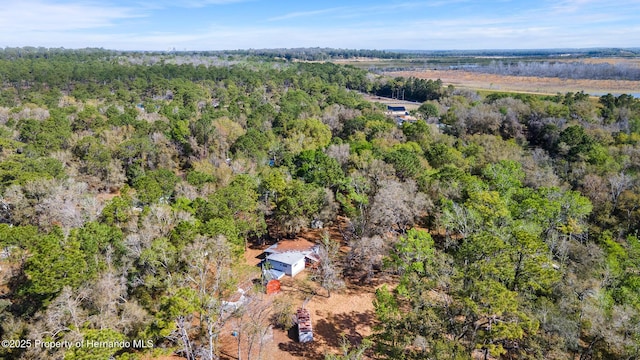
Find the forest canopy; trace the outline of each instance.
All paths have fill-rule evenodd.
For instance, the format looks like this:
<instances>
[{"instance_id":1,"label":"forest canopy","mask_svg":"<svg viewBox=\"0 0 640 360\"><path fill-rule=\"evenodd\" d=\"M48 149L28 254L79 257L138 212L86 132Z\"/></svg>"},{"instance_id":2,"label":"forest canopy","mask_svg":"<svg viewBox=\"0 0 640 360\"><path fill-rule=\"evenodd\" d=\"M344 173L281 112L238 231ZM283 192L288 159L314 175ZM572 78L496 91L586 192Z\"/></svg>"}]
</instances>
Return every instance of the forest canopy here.
<instances>
[{"instance_id":1,"label":"forest canopy","mask_svg":"<svg viewBox=\"0 0 640 360\"><path fill-rule=\"evenodd\" d=\"M605 95L595 99L581 92L552 95L497 93L483 96L473 91L447 86L437 79L386 78L355 67L323 62L304 62L256 51L202 54L125 53L96 49L83 50L8 48L0 52L0 338L56 341L149 339L156 348L191 359L219 358L218 332L231 317L224 305L244 279L261 272L243 263L245 249L292 237L316 221L330 226L342 218L340 248L325 244L326 265L315 276L329 295L349 281L374 290L377 325L363 356L393 359L469 359L475 356L510 359L631 359L640 357L640 100L630 95ZM88 349L1 347L1 358L136 358L149 350L132 348ZM391 96L400 92L420 104L410 121L399 121L362 95ZM247 342L257 339L258 330L245 329ZM375 290L374 280L388 284ZM384 57L383 53L353 55Z\"/></svg>"}]
</instances>

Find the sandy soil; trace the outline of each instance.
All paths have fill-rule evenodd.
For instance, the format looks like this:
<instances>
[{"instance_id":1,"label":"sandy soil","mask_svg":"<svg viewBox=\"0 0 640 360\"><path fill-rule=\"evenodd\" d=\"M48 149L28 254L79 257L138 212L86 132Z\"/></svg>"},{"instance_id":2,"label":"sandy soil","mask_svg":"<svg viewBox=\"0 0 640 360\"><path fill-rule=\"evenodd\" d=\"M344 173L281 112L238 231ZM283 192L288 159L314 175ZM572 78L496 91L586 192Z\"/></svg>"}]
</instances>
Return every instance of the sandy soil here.
<instances>
[{"instance_id":1,"label":"sandy soil","mask_svg":"<svg viewBox=\"0 0 640 360\"><path fill-rule=\"evenodd\" d=\"M579 80L552 78L509 76L476 73L459 70L423 70L421 71L411 71L389 72L384 74L393 77L401 76L406 77L411 76L424 79L441 79L445 86L450 84L456 87L500 91L529 92L533 93L550 94L585 91L587 93L597 94L616 93L640 93L640 81L612 80Z\"/></svg>"},{"instance_id":2,"label":"sandy soil","mask_svg":"<svg viewBox=\"0 0 640 360\"><path fill-rule=\"evenodd\" d=\"M323 359L325 354L330 352L337 353L340 348L343 335L352 344L359 345L363 338L371 334L375 319L373 303L375 289L350 286L339 293L332 293L330 298L326 296L326 292L306 280L306 274L298 274L295 279L284 278L281 293L270 296L271 300L280 297L290 298L295 307L301 306L308 299L305 307L310 310L314 339L312 343L302 344L297 342L297 331L295 326L287 332L280 329L273 329L273 338L266 343L262 353L262 359L277 359L281 360L300 359ZM223 359L237 359L237 340L231 335L232 325L230 321L225 326L220 338ZM243 359L247 359L246 347L242 346ZM251 358L258 358L255 352Z\"/></svg>"},{"instance_id":3,"label":"sandy soil","mask_svg":"<svg viewBox=\"0 0 640 360\"><path fill-rule=\"evenodd\" d=\"M6 259L0 259L0 296L7 294L10 292L9 286L9 282L11 277L18 268L18 264L12 263Z\"/></svg>"},{"instance_id":4,"label":"sandy soil","mask_svg":"<svg viewBox=\"0 0 640 360\"><path fill-rule=\"evenodd\" d=\"M101 202L104 203L105 203L111 200L116 197L121 195L120 190L116 190L108 193L99 193L96 195L96 199Z\"/></svg>"}]
</instances>

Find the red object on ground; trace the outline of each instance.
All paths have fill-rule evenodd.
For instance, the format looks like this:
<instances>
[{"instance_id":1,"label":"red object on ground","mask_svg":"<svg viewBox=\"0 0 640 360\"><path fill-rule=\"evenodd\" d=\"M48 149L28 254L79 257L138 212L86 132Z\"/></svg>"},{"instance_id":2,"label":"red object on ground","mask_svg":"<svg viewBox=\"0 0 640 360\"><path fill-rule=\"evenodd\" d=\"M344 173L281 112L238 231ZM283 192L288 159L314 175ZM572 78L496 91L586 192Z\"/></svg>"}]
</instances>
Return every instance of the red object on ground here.
<instances>
[{"instance_id":1,"label":"red object on ground","mask_svg":"<svg viewBox=\"0 0 640 360\"><path fill-rule=\"evenodd\" d=\"M271 294L278 293L280 290L281 284L279 280L277 280L273 279L275 280L271 280L267 283L266 290L266 294Z\"/></svg>"}]
</instances>

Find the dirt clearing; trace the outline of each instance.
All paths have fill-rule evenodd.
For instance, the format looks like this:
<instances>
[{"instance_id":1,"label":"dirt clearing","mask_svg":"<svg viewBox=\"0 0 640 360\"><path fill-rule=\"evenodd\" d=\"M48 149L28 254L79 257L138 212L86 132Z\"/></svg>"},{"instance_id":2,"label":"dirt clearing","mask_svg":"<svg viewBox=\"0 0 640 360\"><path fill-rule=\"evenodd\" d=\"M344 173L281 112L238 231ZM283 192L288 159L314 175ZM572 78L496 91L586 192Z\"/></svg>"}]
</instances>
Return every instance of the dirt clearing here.
<instances>
[{"instance_id":1,"label":"dirt clearing","mask_svg":"<svg viewBox=\"0 0 640 360\"><path fill-rule=\"evenodd\" d=\"M410 111L418 109L423 103L402 100L383 97L366 94L361 94L367 101L374 102L378 102L383 104L387 106L404 106L406 110Z\"/></svg>"},{"instance_id":2,"label":"dirt clearing","mask_svg":"<svg viewBox=\"0 0 640 360\"><path fill-rule=\"evenodd\" d=\"M272 333L272 338L266 342L262 351L262 358L283 360L296 359L324 359L325 353L338 353L341 345L343 336L353 345L359 345L365 336L371 335L373 326L376 322L373 305L375 289L349 286L339 293L333 293L329 299L324 291L306 278L307 273L301 273L294 279L284 277L281 293L270 296L272 300L278 297L289 298L295 309L308 300L305 307L310 311L314 338L314 342L302 344L297 341L297 330L295 326L288 331L273 328ZM231 321L225 327L220 337L223 359L237 359L237 339L233 337ZM243 358L247 359L246 347L241 345ZM255 351L251 358L258 359Z\"/></svg>"},{"instance_id":3,"label":"dirt clearing","mask_svg":"<svg viewBox=\"0 0 640 360\"><path fill-rule=\"evenodd\" d=\"M310 273L309 268L293 278L286 276L282 280L281 293L265 296L264 301L272 301L279 298L289 300L294 310L303 305L310 311L314 338L314 342L302 344L297 341L297 330L295 326L288 331L274 328L262 351L262 358L283 360L294 359L324 359L325 353L338 353L342 344L343 335L352 345L359 345L365 337L371 335L376 322L373 304L376 288L382 285L360 286L348 283L343 290L332 292L331 297L327 297L327 292L309 278ZM319 243L326 232L332 240L343 243L340 228L346 226L344 218L340 217L332 225L324 229L305 229L297 236L297 240ZM238 347L237 339L233 335L233 320L229 320L221 332L220 340L222 359L237 359ZM269 245L267 244L259 248L249 248L245 253L246 264L255 265L259 264L261 251ZM242 359L247 359L247 348L241 344ZM257 359L257 352L253 352L251 359Z\"/></svg>"}]
</instances>

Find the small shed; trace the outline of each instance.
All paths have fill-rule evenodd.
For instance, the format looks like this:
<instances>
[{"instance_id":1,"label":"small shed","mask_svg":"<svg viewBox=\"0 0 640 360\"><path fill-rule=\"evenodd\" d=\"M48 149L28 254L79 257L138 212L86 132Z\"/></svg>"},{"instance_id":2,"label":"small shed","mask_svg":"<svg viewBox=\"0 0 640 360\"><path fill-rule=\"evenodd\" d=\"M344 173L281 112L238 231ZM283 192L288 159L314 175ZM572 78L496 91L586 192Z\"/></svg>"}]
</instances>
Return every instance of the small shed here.
<instances>
[{"instance_id":1,"label":"small shed","mask_svg":"<svg viewBox=\"0 0 640 360\"><path fill-rule=\"evenodd\" d=\"M310 314L308 310L304 308L299 308L296 313L298 329L298 341L302 343L313 342L312 322L311 324Z\"/></svg>"}]
</instances>

